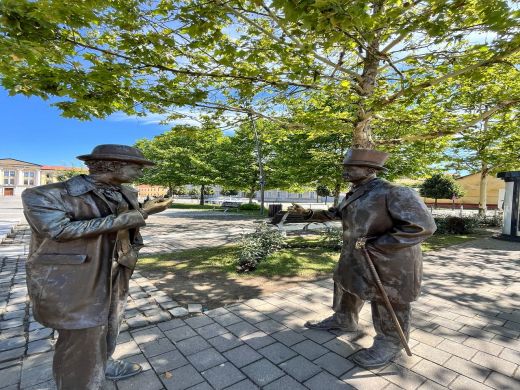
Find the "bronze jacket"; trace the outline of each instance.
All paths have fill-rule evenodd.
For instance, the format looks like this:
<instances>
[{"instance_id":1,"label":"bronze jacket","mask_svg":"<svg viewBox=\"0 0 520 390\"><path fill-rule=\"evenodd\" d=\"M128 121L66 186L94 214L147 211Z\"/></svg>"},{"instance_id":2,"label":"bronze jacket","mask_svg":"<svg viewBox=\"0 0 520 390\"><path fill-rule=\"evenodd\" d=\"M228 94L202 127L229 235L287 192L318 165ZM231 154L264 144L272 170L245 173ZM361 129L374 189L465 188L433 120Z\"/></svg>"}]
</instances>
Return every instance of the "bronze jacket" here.
<instances>
[{"instance_id":1,"label":"bronze jacket","mask_svg":"<svg viewBox=\"0 0 520 390\"><path fill-rule=\"evenodd\" d=\"M361 186L350 196L342 201L331 215L342 219L343 231L343 245L339 261L334 273L334 280L346 290L365 300L372 300L380 297L367 264L360 251L355 246L357 239L364 236L373 238L368 241L367 247L390 300L397 303L411 302L419 296L422 277L422 256L420 243L434 233L436 228L433 218L424 203L413 189L394 185L384 180L376 178Z\"/></svg>"},{"instance_id":2,"label":"bronze jacket","mask_svg":"<svg viewBox=\"0 0 520 390\"><path fill-rule=\"evenodd\" d=\"M27 265L27 282L35 319L46 326L58 329L77 329L93 327L106 324L108 317L111 286L111 271L114 246L118 230L129 229L132 242L138 244L141 240L137 227L145 225L143 217L138 211L137 192L129 187L122 187L121 192L134 210L128 211L117 216L110 211L110 206L100 191L81 174L64 182L35 187L25 190L22 195L25 216L31 228L32 235Z\"/></svg>"}]
</instances>

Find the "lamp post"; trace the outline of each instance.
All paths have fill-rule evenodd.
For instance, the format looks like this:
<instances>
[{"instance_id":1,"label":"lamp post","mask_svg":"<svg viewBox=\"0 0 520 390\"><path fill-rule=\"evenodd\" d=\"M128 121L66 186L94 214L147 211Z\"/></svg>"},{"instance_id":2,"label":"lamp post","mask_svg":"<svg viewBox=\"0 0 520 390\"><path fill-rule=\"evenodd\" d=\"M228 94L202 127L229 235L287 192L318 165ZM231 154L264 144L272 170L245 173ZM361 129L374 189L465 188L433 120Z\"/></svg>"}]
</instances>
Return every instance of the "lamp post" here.
<instances>
[{"instance_id":1,"label":"lamp post","mask_svg":"<svg viewBox=\"0 0 520 390\"><path fill-rule=\"evenodd\" d=\"M504 217L503 219L502 234L495 236L495 238L504 240L520 242L520 171L510 171L508 172L499 172L496 177L503 179L506 183L505 193L503 207Z\"/></svg>"}]
</instances>

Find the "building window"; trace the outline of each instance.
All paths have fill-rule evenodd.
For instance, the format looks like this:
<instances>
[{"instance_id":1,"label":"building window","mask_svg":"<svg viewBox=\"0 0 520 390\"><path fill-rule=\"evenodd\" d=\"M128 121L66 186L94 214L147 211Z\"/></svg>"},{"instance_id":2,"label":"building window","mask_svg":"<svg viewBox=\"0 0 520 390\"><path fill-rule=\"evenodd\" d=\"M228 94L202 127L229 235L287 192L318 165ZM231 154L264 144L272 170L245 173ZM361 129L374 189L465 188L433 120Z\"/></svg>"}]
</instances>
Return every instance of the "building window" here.
<instances>
[{"instance_id":1,"label":"building window","mask_svg":"<svg viewBox=\"0 0 520 390\"><path fill-rule=\"evenodd\" d=\"M24 185L34 185L35 183L35 172L24 172Z\"/></svg>"},{"instance_id":2,"label":"building window","mask_svg":"<svg viewBox=\"0 0 520 390\"><path fill-rule=\"evenodd\" d=\"M15 178L16 172L13 170L5 170L4 173L4 185L14 185L15 183Z\"/></svg>"},{"instance_id":3,"label":"building window","mask_svg":"<svg viewBox=\"0 0 520 390\"><path fill-rule=\"evenodd\" d=\"M303 198L303 194L301 193L299 193L298 196L298 198Z\"/></svg>"}]
</instances>

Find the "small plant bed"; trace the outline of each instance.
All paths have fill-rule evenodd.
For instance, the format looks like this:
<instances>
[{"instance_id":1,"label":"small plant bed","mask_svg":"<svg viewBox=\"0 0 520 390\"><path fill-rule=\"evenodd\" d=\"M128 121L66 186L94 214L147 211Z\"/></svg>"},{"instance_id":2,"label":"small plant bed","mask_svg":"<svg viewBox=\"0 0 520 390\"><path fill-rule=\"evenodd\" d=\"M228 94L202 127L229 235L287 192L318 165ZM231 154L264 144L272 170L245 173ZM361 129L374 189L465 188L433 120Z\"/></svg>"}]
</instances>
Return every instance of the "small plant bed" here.
<instances>
[{"instance_id":1,"label":"small plant bed","mask_svg":"<svg viewBox=\"0 0 520 390\"><path fill-rule=\"evenodd\" d=\"M168 293L181 303L202 303L205 308L219 307L239 301L286 289L300 282L330 277L339 257L337 246L339 231L332 231L326 234L306 234L299 236L286 237L282 246L268 254L252 269L247 272L237 272L237 265L244 248L244 243L210 248L187 250L140 258L137 270L153 280L156 286ZM438 250L475 239L490 236L491 232L481 230L475 233L462 235L446 234L436 234L423 243L422 247L425 252Z\"/></svg>"}]
</instances>

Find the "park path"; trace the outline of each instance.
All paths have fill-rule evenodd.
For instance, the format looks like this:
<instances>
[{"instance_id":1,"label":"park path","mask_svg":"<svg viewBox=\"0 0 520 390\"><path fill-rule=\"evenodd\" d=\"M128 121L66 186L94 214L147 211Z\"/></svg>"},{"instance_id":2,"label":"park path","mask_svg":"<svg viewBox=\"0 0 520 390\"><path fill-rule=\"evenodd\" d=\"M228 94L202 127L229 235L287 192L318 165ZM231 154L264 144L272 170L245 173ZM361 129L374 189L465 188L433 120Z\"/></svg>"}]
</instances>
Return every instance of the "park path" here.
<instances>
[{"instance_id":1,"label":"park path","mask_svg":"<svg viewBox=\"0 0 520 390\"><path fill-rule=\"evenodd\" d=\"M370 371L357 367L349 358L358 348L370 346L373 334L368 304L361 312L361 332L355 335L307 330L303 326L306 320L329 316L332 293L331 279L301 284L289 289L198 314L190 313L175 301L175 296L165 295L149 280L138 273L133 276L125 329L120 336L116 356L142 364L145 372L127 380L106 383L105 388L122 390L239 389L364 389L520 389L520 310L518 306L520 291L520 244L488 239L480 239L425 256L423 293L414 306L413 330L410 343L414 357L402 356L386 368ZM55 332L36 323L31 314L25 283L25 258L29 236L26 226L21 225L0 247L0 390L53 389L51 365ZM215 223L207 219L208 226Z\"/></svg>"}]
</instances>

